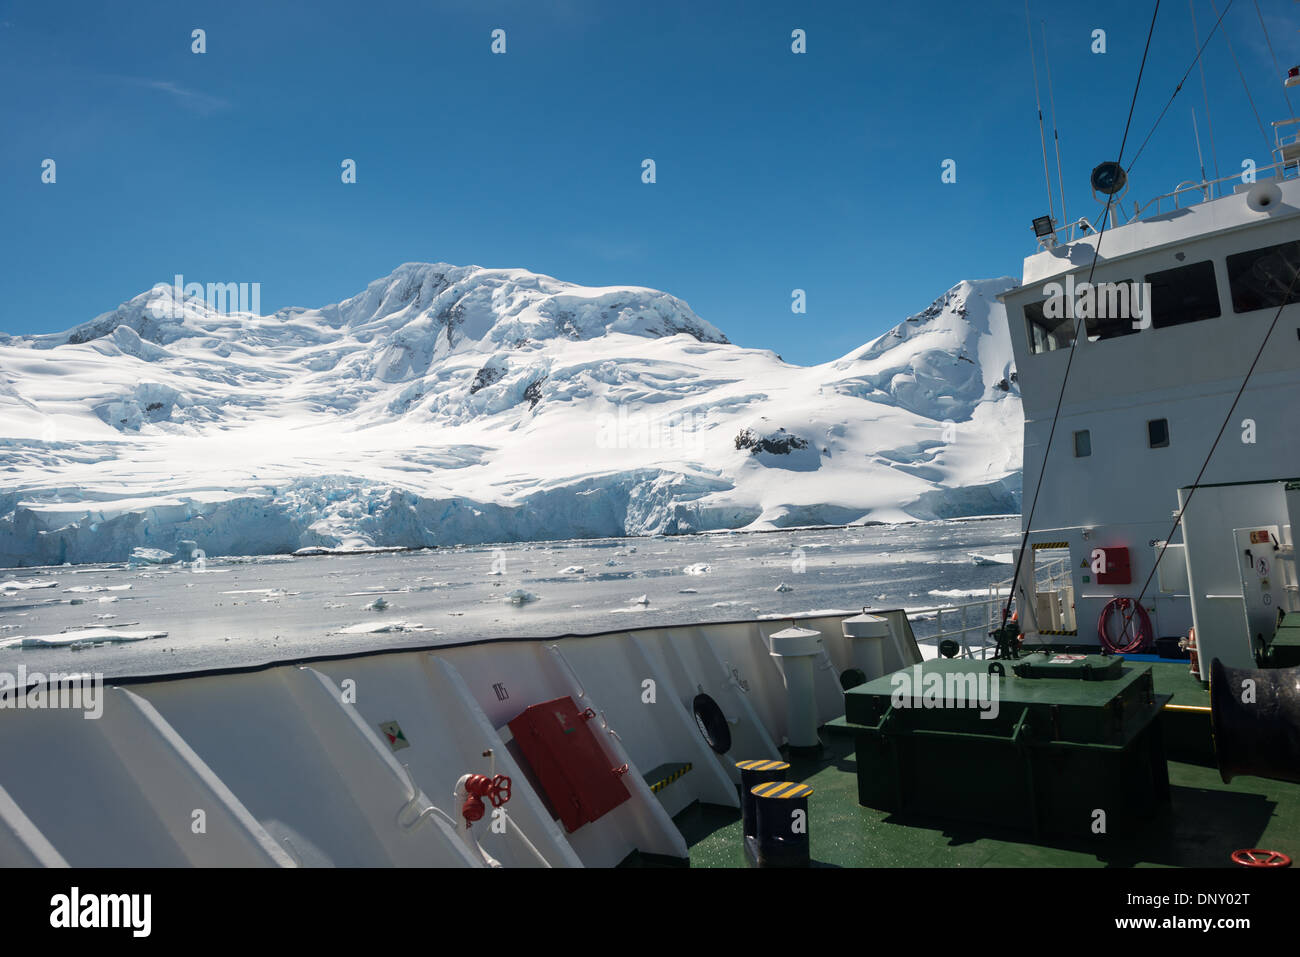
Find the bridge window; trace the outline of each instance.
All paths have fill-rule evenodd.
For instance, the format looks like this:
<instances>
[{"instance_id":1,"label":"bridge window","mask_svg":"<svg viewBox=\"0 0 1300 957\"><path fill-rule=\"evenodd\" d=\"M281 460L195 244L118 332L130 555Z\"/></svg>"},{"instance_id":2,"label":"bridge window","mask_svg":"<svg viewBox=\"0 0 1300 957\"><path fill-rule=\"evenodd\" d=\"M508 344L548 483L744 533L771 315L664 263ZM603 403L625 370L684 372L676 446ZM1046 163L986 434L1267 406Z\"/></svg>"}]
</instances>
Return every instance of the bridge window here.
<instances>
[{"instance_id":1,"label":"bridge window","mask_svg":"<svg viewBox=\"0 0 1300 957\"><path fill-rule=\"evenodd\" d=\"M1068 317L1054 318L1045 317L1045 300L1038 302L1027 304L1024 308L1031 354L1038 354L1070 347L1073 341L1076 320Z\"/></svg>"},{"instance_id":2,"label":"bridge window","mask_svg":"<svg viewBox=\"0 0 1300 957\"><path fill-rule=\"evenodd\" d=\"M1300 281L1296 278L1300 270L1300 240L1227 256L1226 262L1234 312L1239 313L1281 306L1285 304L1300 302Z\"/></svg>"},{"instance_id":3,"label":"bridge window","mask_svg":"<svg viewBox=\"0 0 1300 957\"><path fill-rule=\"evenodd\" d=\"M1169 446L1169 432L1167 419L1161 418L1162 419L1150 420L1147 422L1148 428L1149 446L1152 448L1161 448Z\"/></svg>"},{"instance_id":4,"label":"bridge window","mask_svg":"<svg viewBox=\"0 0 1300 957\"><path fill-rule=\"evenodd\" d=\"M1213 261L1205 261L1146 275L1146 282L1150 284L1150 301L1148 305L1153 327L1160 328L1219 317L1221 312Z\"/></svg>"},{"instance_id":5,"label":"bridge window","mask_svg":"<svg viewBox=\"0 0 1300 957\"><path fill-rule=\"evenodd\" d=\"M1138 312L1146 304L1136 301L1140 293L1135 294L1135 285L1130 279L1116 282L1097 282L1089 294L1092 298L1085 321L1088 338L1090 342L1133 334L1139 331L1134 324L1138 317Z\"/></svg>"},{"instance_id":6,"label":"bridge window","mask_svg":"<svg viewBox=\"0 0 1300 957\"><path fill-rule=\"evenodd\" d=\"M1086 457L1091 456L1090 430L1082 430L1073 432L1074 444L1074 451L1075 457Z\"/></svg>"}]
</instances>

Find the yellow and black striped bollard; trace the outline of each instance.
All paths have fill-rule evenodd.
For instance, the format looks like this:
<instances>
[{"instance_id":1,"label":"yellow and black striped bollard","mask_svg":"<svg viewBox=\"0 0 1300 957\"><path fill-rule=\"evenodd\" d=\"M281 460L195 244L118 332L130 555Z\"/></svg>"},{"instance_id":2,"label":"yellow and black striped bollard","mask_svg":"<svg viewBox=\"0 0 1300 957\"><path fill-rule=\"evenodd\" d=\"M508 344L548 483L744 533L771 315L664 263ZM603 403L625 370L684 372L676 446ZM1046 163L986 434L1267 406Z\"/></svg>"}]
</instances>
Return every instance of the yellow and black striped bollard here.
<instances>
[{"instance_id":1,"label":"yellow and black striped bollard","mask_svg":"<svg viewBox=\"0 0 1300 957\"><path fill-rule=\"evenodd\" d=\"M775 781L755 786L751 792L756 802L757 832L754 839L753 856L760 867L795 867L806 866L810 863L808 815L808 797L814 792L810 786L796 782Z\"/></svg>"},{"instance_id":2,"label":"yellow and black striped bollard","mask_svg":"<svg viewBox=\"0 0 1300 957\"><path fill-rule=\"evenodd\" d=\"M739 769L741 776L741 788L743 833L746 838L755 837L756 831L755 800L750 790L757 785L774 781L784 781L790 765L784 761L758 759L738 761L735 766Z\"/></svg>"}]
</instances>

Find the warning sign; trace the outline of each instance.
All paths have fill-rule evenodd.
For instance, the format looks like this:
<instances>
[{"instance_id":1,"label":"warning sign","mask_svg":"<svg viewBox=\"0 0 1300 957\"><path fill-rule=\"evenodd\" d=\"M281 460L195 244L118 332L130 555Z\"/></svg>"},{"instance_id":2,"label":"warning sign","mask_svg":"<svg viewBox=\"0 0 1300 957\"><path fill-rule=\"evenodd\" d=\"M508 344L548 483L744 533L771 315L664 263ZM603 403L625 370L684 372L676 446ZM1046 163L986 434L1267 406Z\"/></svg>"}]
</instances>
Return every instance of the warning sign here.
<instances>
[{"instance_id":1,"label":"warning sign","mask_svg":"<svg viewBox=\"0 0 1300 957\"><path fill-rule=\"evenodd\" d=\"M388 741L392 750L397 751L410 746L399 725L396 721L383 722L378 726Z\"/></svg>"},{"instance_id":2,"label":"warning sign","mask_svg":"<svg viewBox=\"0 0 1300 957\"><path fill-rule=\"evenodd\" d=\"M1250 540L1251 544L1267 544L1270 540L1270 532L1265 530L1250 531Z\"/></svg>"}]
</instances>

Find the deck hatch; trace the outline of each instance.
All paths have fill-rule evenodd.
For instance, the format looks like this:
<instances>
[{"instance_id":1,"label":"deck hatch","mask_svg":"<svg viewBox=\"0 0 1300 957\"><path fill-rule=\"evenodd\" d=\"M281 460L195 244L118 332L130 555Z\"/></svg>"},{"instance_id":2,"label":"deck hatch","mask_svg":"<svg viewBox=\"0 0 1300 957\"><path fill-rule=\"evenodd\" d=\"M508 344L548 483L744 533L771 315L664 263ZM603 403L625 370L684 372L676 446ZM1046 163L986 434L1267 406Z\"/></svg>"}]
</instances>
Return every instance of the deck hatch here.
<instances>
[{"instance_id":1,"label":"deck hatch","mask_svg":"<svg viewBox=\"0 0 1300 957\"><path fill-rule=\"evenodd\" d=\"M1106 833L1130 832L1168 800L1168 777L1160 726L1156 719L1170 696L1155 693L1150 667L1116 658L1032 654L1012 661L932 660L846 691L845 727L854 733L860 804L883 810L981 822L1045 833L1067 833L1086 839L1100 835L1092 830L1097 810L1104 811Z\"/></svg>"}]
</instances>

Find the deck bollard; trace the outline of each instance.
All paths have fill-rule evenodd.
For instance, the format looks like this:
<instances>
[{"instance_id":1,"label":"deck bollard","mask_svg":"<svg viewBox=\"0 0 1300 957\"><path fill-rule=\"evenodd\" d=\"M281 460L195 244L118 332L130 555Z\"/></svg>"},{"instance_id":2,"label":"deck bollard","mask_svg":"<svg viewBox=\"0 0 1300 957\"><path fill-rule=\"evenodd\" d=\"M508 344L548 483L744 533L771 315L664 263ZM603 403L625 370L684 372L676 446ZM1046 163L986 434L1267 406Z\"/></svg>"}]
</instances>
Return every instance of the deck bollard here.
<instances>
[{"instance_id":1,"label":"deck bollard","mask_svg":"<svg viewBox=\"0 0 1300 957\"><path fill-rule=\"evenodd\" d=\"M746 838L755 837L757 824L754 796L751 792L754 787L765 783L784 780L790 765L782 760L741 760L734 765L740 770L742 807L743 833Z\"/></svg>"},{"instance_id":2,"label":"deck bollard","mask_svg":"<svg viewBox=\"0 0 1300 957\"><path fill-rule=\"evenodd\" d=\"M814 792L811 787L803 783L778 781L757 785L751 791L756 803L757 833L752 839L747 839L747 849L759 867L807 867L810 862L809 846L808 797Z\"/></svg>"}]
</instances>

